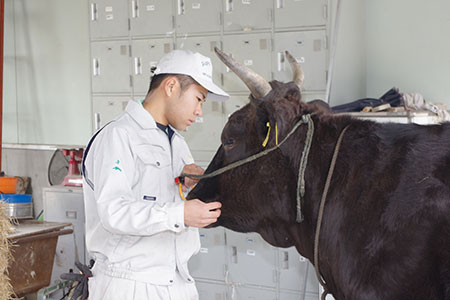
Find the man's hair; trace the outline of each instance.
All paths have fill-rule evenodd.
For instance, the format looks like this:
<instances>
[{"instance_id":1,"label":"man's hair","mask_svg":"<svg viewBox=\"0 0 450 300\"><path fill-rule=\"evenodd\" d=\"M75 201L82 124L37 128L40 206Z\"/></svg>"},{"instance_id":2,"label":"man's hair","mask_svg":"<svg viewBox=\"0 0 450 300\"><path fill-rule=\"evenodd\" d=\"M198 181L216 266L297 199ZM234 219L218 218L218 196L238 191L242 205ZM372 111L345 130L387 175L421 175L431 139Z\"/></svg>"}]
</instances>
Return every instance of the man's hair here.
<instances>
[{"instance_id":1,"label":"man's hair","mask_svg":"<svg viewBox=\"0 0 450 300\"><path fill-rule=\"evenodd\" d=\"M178 80L180 84L181 95L190 85L195 84L199 84L192 77L188 75L178 74L157 74L152 77L150 83L149 89L147 94L151 92L153 90L157 89L166 78L170 76L175 76Z\"/></svg>"}]
</instances>

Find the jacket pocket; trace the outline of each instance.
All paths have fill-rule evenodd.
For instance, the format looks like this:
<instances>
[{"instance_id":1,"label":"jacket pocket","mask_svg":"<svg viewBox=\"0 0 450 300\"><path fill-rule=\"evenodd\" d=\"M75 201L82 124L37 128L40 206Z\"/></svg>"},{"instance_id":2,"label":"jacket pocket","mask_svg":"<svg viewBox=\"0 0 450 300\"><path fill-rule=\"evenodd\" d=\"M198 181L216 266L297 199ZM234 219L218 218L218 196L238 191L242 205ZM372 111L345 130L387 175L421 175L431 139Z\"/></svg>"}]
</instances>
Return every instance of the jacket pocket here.
<instances>
[{"instance_id":1,"label":"jacket pocket","mask_svg":"<svg viewBox=\"0 0 450 300\"><path fill-rule=\"evenodd\" d=\"M170 168L170 155L162 151L159 146L145 145L143 146L138 146L136 150L137 160L137 169L139 170L138 191L138 196L140 200L151 201L158 201L161 196L161 178L164 178L163 174Z\"/></svg>"}]
</instances>

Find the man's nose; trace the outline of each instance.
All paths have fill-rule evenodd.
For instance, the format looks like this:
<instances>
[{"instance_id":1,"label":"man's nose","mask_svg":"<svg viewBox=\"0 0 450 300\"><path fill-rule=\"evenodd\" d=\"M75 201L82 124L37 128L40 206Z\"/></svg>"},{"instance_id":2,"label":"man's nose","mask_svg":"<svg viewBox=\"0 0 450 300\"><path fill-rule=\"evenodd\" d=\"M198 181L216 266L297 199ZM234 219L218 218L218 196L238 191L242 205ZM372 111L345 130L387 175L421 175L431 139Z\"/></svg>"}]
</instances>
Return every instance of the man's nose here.
<instances>
[{"instance_id":1,"label":"man's nose","mask_svg":"<svg viewBox=\"0 0 450 300\"><path fill-rule=\"evenodd\" d=\"M202 108L201 104L198 104L198 105L195 111L195 115L201 117L203 113L202 112Z\"/></svg>"}]
</instances>

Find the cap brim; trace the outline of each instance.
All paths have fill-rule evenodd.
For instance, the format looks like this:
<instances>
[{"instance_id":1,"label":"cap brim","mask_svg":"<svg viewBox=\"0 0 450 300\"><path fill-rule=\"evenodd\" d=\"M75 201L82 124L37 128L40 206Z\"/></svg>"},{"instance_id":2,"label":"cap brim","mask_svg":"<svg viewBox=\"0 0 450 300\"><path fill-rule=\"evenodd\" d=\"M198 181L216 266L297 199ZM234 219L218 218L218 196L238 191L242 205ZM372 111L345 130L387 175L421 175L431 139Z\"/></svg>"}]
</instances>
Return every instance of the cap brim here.
<instances>
[{"instance_id":1,"label":"cap brim","mask_svg":"<svg viewBox=\"0 0 450 300\"><path fill-rule=\"evenodd\" d=\"M229 97L229 95L211 81L204 80L200 78L196 78L192 76L198 83L206 89L207 89L209 93L208 92L207 99L214 101L221 102L227 100Z\"/></svg>"}]
</instances>

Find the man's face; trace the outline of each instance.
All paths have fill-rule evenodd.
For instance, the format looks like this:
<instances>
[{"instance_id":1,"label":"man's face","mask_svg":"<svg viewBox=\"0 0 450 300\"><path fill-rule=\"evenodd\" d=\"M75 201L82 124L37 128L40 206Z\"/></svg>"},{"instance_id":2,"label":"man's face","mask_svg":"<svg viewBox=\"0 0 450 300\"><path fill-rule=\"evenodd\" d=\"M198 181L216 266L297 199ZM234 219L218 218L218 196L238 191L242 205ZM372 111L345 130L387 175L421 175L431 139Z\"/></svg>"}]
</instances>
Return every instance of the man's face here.
<instances>
[{"instance_id":1,"label":"man's face","mask_svg":"<svg viewBox=\"0 0 450 300\"><path fill-rule=\"evenodd\" d=\"M169 124L178 130L185 130L186 128L194 123L197 116L202 116L202 104L206 101L207 90L201 86L197 84L192 84L183 92L179 92L174 94L167 107L167 117ZM180 89L179 83L177 83L177 88Z\"/></svg>"}]
</instances>

